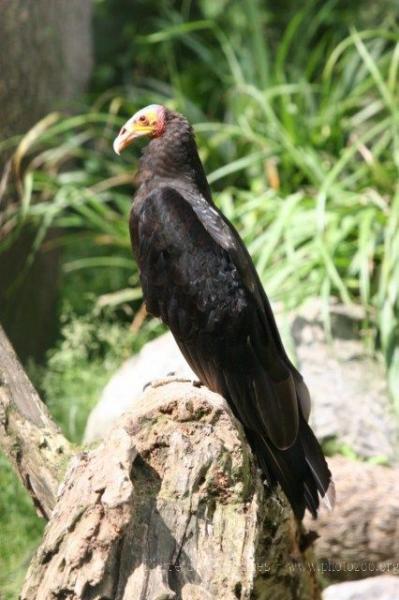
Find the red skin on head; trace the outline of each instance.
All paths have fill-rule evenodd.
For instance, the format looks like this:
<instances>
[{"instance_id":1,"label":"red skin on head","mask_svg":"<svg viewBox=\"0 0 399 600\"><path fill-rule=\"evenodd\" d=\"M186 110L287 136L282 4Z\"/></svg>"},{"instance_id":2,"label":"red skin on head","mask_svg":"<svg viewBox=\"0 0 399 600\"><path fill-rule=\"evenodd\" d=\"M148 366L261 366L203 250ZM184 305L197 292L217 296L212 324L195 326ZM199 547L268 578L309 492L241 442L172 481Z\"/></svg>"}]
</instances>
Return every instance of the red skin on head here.
<instances>
[{"instance_id":1,"label":"red skin on head","mask_svg":"<svg viewBox=\"0 0 399 600\"><path fill-rule=\"evenodd\" d=\"M131 144L136 137L147 136L154 138L161 137L165 132L167 121L167 111L165 107L157 104L153 104L146 107L135 113L125 124L121 129L113 145L115 152L118 154Z\"/></svg>"},{"instance_id":2,"label":"red skin on head","mask_svg":"<svg viewBox=\"0 0 399 600\"><path fill-rule=\"evenodd\" d=\"M132 118L134 123L139 123L143 125L148 126L154 127L151 133L151 137L160 137L164 133L166 126L166 110L164 106L155 104L146 107L137 112Z\"/></svg>"},{"instance_id":3,"label":"red skin on head","mask_svg":"<svg viewBox=\"0 0 399 600\"><path fill-rule=\"evenodd\" d=\"M157 111L157 120L156 127L153 134L153 137L159 137L164 133L166 126L166 120L165 111L164 107L160 105Z\"/></svg>"}]
</instances>

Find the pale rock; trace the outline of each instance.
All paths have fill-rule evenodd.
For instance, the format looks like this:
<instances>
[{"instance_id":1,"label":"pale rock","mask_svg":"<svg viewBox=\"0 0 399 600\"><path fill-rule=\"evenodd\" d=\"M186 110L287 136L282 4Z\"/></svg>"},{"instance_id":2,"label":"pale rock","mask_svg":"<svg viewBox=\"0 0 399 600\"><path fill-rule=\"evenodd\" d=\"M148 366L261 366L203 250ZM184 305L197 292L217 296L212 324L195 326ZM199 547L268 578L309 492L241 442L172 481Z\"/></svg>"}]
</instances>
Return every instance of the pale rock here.
<instances>
[{"instance_id":1,"label":"pale rock","mask_svg":"<svg viewBox=\"0 0 399 600\"><path fill-rule=\"evenodd\" d=\"M322 317L323 311L320 301L312 300L289 316L283 314L280 307L275 308L279 327L283 334L285 344L296 356L296 360L310 390L312 401L311 425L321 442L334 438L339 445L348 447L357 455L366 458L379 456L393 463L398 462L398 426L388 394L384 369L381 361L368 354L360 337L361 309L334 304L330 308L332 340L326 335ZM116 419L137 401L145 384L173 372L180 376L192 379L196 378L184 359L171 334L167 333L147 344L138 355L126 361L110 380L88 420L84 441L91 442L105 436Z\"/></svg>"},{"instance_id":2,"label":"pale rock","mask_svg":"<svg viewBox=\"0 0 399 600\"><path fill-rule=\"evenodd\" d=\"M326 588L323 593L323 600L399 600L399 577L386 575L368 578L364 580L341 583L332 585Z\"/></svg>"}]
</instances>

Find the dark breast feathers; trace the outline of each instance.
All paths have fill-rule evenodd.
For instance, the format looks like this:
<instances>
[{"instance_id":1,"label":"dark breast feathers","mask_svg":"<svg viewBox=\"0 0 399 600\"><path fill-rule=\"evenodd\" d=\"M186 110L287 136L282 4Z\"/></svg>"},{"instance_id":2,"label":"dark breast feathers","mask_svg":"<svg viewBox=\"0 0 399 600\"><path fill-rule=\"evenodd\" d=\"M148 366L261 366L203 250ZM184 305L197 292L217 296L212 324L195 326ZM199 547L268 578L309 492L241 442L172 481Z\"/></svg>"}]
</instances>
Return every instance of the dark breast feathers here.
<instances>
[{"instance_id":1,"label":"dark breast feathers","mask_svg":"<svg viewBox=\"0 0 399 600\"><path fill-rule=\"evenodd\" d=\"M306 385L286 357L266 298L247 254L241 248L242 243L212 206L206 204L204 212L194 200L187 201L182 193L170 187L161 187L134 203L130 221L133 247L139 265L144 297L149 313L161 318L170 328L182 352L199 379L211 389L224 396L245 428L249 441L258 457L260 465L270 483L280 482L297 515L301 518L306 504L314 515L319 504L317 491L325 495L331 477L318 444L305 420L301 407L301 395L308 401ZM228 246L220 237L223 230L228 238Z\"/></svg>"},{"instance_id":2,"label":"dark breast feathers","mask_svg":"<svg viewBox=\"0 0 399 600\"><path fill-rule=\"evenodd\" d=\"M225 327L229 327L233 318L235 328L246 318L249 310L249 300L240 280L237 270L227 252L217 245L207 233L191 208L179 195L167 190L161 198L158 194L152 194L142 206L138 221L137 252L141 275L141 281L148 311L168 324L175 336L182 342L188 342L200 332L221 335Z\"/></svg>"}]
</instances>

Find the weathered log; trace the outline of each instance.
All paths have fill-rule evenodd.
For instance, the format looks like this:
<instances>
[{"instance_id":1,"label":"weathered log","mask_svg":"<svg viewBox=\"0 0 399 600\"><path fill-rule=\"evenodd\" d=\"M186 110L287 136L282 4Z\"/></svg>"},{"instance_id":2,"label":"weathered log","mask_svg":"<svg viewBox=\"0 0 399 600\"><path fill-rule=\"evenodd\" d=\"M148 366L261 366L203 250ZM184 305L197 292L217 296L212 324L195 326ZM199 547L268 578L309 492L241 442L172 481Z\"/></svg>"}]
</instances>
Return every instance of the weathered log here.
<instances>
[{"instance_id":1,"label":"weathered log","mask_svg":"<svg viewBox=\"0 0 399 600\"><path fill-rule=\"evenodd\" d=\"M312 561L312 551L302 549L301 531L282 495L270 492L263 487L241 429L220 397L205 388L168 378L147 389L141 402L121 419L106 440L96 449L81 454L72 461L39 550L33 559L21 596L22 600L106 600L229 599L270 598L279 600L320 598L315 574L305 566Z\"/></svg>"},{"instance_id":2,"label":"weathered log","mask_svg":"<svg viewBox=\"0 0 399 600\"><path fill-rule=\"evenodd\" d=\"M328 347L319 314L320 310L318 303L312 303L302 310L293 325L298 353L302 361L302 368L307 374L313 399L312 418L316 412L317 430L322 437L338 433L347 412L340 394L340 388L345 380L344 394L347 405L351 396L359 402L363 396L365 405L372 412L367 419L367 408L360 411L359 423L355 423L356 410L352 407L350 414L351 424L341 440L357 440L355 447L366 457L368 452L385 451L393 458L395 451L395 426L389 421L388 399L379 366L361 353L361 341L355 337L356 323L340 306L336 306L332 315L335 339L334 347ZM337 457L328 460L334 476L337 493L336 506L332 513L322 514L317 522L308 517L305 524L320 535L315 550L318 561L314 566L324 577L335 579L354 579L381 572L399 573L399 532L397 525L399 510L399 470ZM172 336L168 333L146 344L141 352L124 363L107 385L98 404L93 410L88 420L85 436L86 441L91 442L107 435L112 424L124 411L140 402L140 391L145 381L169 371L175 371L184 376L194 376L181 354ZM340 416L333 420L334 402L331 397L340 397L338 404ZM366 368L369 375L366 388L362 373ZM386 437L386 447L381 445L381 440ZM337 374L342 373L342 380Z\"/></svg>"},{"instance_id":3,"label":"weathered log","mask_svg":"<svg viewBox=\"0 0 399 600\"><path fill-rule=\"evenodd\" d=\"M50 417L45 407L20 364L3 330L0 325L0 446L13 465L16 472L29 492L37 509L44 517L49 518L55 502L58 487L62 481L65 468L72 454L70 445Z\"/></svg>"},{"instance_id":4,"label":"weathered log","mask_svg":"<svg viewBox=\"0 0 399 600\"><path fill-rule=\"evenodd\" d=\"M356 461L337 456L329 459L329 464L334 476L337 500L333 514L321 510L317 522L305 518L305 525L316 530L319 536L315 544L315 551L319 564L319 568L328 579L339 580L358 579L386 573L393 575L399 575L399 469L395 469Z\"/></svg>"}]
</instances>

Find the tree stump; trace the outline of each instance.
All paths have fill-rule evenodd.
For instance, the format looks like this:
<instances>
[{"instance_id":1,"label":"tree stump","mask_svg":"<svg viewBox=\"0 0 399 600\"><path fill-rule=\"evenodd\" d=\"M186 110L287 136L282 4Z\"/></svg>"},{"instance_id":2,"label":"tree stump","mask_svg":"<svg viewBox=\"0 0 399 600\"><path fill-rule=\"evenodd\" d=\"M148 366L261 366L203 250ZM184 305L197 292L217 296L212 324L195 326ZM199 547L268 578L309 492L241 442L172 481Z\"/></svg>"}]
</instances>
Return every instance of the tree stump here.
<instances>
[{"instance_id":1,"label":"tree stump","mask_svg":"<svg viewBox=\"0 0 399 600\"><path fill-rule=\"evenodd\" d=\"M22 600L120 600L125 599L158 600L179 599L183 600L271 598L278 600L319 598L319 589L313 573L304 567L312 551L301 552L301 532L283 495L272 493L263 486L241 428L219 396L204 388L174 379L166 379L148 388L139 407L123 416L108 438L96 449L77 455L70 465L41 545L32 562L21 595Z\"/></svg>"}]
</instances>

